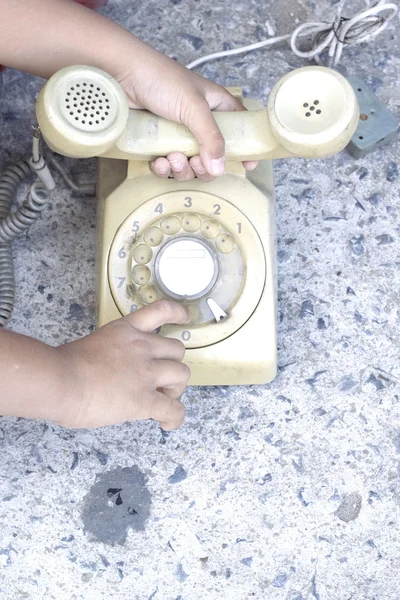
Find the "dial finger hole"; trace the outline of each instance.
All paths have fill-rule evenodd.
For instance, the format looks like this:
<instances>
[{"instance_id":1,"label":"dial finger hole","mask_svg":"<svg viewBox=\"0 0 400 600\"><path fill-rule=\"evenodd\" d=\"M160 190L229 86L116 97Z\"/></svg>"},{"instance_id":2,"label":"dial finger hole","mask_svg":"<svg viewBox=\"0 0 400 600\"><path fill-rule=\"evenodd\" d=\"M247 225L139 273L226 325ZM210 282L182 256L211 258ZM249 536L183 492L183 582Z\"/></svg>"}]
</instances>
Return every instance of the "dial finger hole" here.
<instances>
[{"instance_id":1,"label":"dial finger hole","mask_svg":"<svg viewBox=\"0 0 400 600\"><path fill-rule=\"evenodd\" d=\"M158 296L158 293L156 288L152 285L149 284L144 286L139 290L138 295L141 301L145 304L149 304L157 300Z\"/></svg>"},{"instance_id":2,"label":"dial finger hole","mask_svg":"<svg viewBox=\"0 0 400 600\"><path fill-rule=\"evenodd\" d=\"M140 264L135 266L132 270L132 278L134 282L140 285L144 285L147 284L150 279L151 273L150 269L146 266L142 264L141 266Z\"/></svg>"},{"instance_id":3,"label":"dial finger hole","mask_svg":"<svg viewBox=\"0 0 400 600\"><path fill-rule=\"evenodd\" d=\"M164 237L164 235L161 229L157 227L154 226L147 229L144 234L144 240L148 245L153 246L158 246L162 241Z\"/></svg>"},{"instance_id":4,"label":"dial finger hole","mask_svg":"<svg viewBox=\"0 0 400 600\"><path fill-rule=\"evenodd\" d=\"M216 238L219 233L221 228L220 223L214 220L206 220L208 221L204 221L201 227L201 231L202 235L208 239L212 239Z\"/></svg>"},{"instance_id":5,"label":"dial finger hole","mask_svg":"<svg viewBox=\"0 0 400 600\"><path fill-rule=\"evenodd\" d=\"M152 256L152 251L150 247L144 244L139 244L135 249L133 253L133 257L135 262L141 264L145 264L147 263L151 260Z\"/></svg>"},{"instance_id":6,"label":"dial finger hole","mask_svg":"<svg viewBox=\"0 0 400 600\"><path fill-rule=\"evenodd\" d=\"M219 251L223 253L230 253L234 248L236 244L235 240L232 235L226 234L223 234L219 235L216 241L216 246Z\"/></svg>"},{"instance_id":7,"label":"dial finger hole","mask_svg":"<svg viewBox=\"0 0 400 600\"><path fill-rule=\"evenodd\" d=\"M161 222L161 228L164 233L168 235L172 235L176 234L179 230L181 226L180 220L177 216L169 215L171 216L164 217Z\"/></svg>"},{"instance_id":8,"label":"dial finger hole","mask_svg":"<svg viewBox=\"0 0 400 600\"><path fill-rule=\"evenodd\" d=\"M201 220L199 215L195 213L188 213L183 216L182 221L182 227L185 231L189 232L193 232L197 231L200 227L201 223Z\"/></svg>"}]
</instances>

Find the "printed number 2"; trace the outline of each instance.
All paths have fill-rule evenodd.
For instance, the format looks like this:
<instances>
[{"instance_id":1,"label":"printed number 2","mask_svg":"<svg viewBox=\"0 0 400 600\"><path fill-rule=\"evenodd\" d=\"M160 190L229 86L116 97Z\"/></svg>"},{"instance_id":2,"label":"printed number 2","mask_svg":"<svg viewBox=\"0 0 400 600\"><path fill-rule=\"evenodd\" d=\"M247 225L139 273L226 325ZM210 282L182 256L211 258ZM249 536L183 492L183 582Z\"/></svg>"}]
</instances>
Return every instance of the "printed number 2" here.
<instances>
[{"instance_id":1,"label":"printed number 2","mask_svg":"<svg viewBox=\"0 0 400 600\"><path fill-rule=\"evenodd\" d=\"M192 198L190 197L186 197L185 200L184 206L188 208L192 207Z\"/></svg>"},{"instance_id":2,"label":"printed number 2","mask_svg":"<svg viewBox=\"0 0 400 600\"><path fill-rule=\"evenodd\" d=\"M159 203L155 209L154 212L156 212L160 214L164 213L163 212L163 204L161 203Z\"/></svg>"},{"instance_id":3,"label":"printed number 2","mask_svg":"<svg viewBox=\"0 0 400 600\"><path fill-rule=\"evenodd\" d=\"M216 203L213 207L215 210L213 214L216 215L220 215L221 205L217 204Z\"/></svg>"}]
</instances>

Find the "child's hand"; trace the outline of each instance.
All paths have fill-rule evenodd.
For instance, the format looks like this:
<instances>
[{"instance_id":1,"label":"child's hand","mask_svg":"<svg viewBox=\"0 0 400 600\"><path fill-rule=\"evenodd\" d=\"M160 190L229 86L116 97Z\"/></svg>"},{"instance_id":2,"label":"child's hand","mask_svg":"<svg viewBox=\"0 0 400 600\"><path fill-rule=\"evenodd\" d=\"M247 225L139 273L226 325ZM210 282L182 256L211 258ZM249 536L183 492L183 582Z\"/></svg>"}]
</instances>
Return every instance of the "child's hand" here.
<instances>
[{"instance_id":1,"label":"child's hand","mask_svg":"<svg viewBox=\"0 0 400 600\"><path fill-rule=\"evenodd\" d=\"M186 125L196 138L200 148L200 155L189 160L181 153L172 153L166 158L158 158L152 165L153 172L162 178L173 174L176 179L184 181L196 176L203 181L209 181L224 172L224 141L210 110L240 111L245 108L223 88L193 73L180 64L155 50L121 27L106 18L75 3L62 0L18 0L18 2L1 2L0 37L0 54L3 64L44 77L49 77L63 67L73 65L92 65L107 72L119 81L128 96L132 108L145 108L164 118ZM243 165L249 170L258 164L254 161L248 161Z\"/></svg>"},{"instance_id":2,"label":"child's hand","mask_svg":"<svg viewBox=\"0 0 400 600\"><path fill-rule=\"evenodd\" d=\"M185 181L197 177L203 181L210 181L224 172L224 141L210 109L229 111L240 111L245 109L241 103L222 87L192 72L175 61L144 45L142 60L130 60L129 66L115 75L128 97L131 108L145 108L158 115L173 121L186 125L196 138L200 147L200 155L188 159L182 153L174 152L163 158L157 158L151 165L153 172L160 177L167 178L172 174L178 181ZM257 165L256 160L243 163L246 169L254 169Z\"/></svg>"},{"instance_id":3,"label":"child's hand","mask_svg":"<svg viewBox=\"0 0 400 600\"><path fill-rule=\"evenodd\" d=\"M183 423L185 410L183 404L178 399L186 387L190 374L189 368L182 363L185 351L184 345L178 340L165 338L152 332L165 323L185 324L188 320L187 310L182 304L166 301L159 301L106 325L87 337L61 346L57 350L68 380L66 385L69 390L64 404L67 408L65 414L57 420L61 425L72 428L90 428L149 418L159 421L163 430L175 429Z\"/></svg>"}]
</instances>

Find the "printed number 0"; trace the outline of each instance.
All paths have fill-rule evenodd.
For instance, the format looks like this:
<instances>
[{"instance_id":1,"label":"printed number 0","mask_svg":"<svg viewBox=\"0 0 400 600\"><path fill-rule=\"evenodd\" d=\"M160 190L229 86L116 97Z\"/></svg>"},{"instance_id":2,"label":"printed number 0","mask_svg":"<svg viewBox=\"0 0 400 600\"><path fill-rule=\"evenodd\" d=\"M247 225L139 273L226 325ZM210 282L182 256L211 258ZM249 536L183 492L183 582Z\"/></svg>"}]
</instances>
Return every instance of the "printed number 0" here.
<instances>
[{"instance_id":1,"label":"printed number 0","mask_svg":"<svg viewBox=\"0 0 400 600\"><path fill-rule=\"evenodd\" d=\"M186 197L185 200L184 206L188 208L192 207L192 198L190 197Z\"/></svg>"},{"instance_id":2,"label":"printed number 0","mask_svg":"<svg viewBox=\"0 0 400 600\"><path fill-rule=\"evenodd\" d=\"M191 338L191 333L188 331L186 330L182 332L181 337L183 341L189 341Z\"/></svg>"}]
</instances>

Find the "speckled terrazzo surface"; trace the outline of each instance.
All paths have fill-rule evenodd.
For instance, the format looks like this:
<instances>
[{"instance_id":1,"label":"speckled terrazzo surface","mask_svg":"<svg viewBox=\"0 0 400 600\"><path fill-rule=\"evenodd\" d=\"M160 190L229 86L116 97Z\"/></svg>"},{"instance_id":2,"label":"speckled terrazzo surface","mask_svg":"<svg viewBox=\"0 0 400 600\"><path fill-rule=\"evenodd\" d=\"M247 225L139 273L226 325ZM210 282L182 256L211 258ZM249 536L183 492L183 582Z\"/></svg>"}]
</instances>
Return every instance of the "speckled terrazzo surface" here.
<instances>
[{"instance_id":1,"label":"speckled terrazzo surface","mask_svg":"<svg viewBox=\"0 0 400 600\"><path fill-rule=\"evenodd\" d=\"M400 208L399 145L397 141L357 162L345 152L326 161L280 161L275 164L277 201L279 276L279 377L268 387L188 389L183 398L187 408L186 425L173 434L163 436L154 423L131 424L94 431L68 431L48 423L2 418L0 422L0 595L2 599L63 600L204 600L253 598L263 600L398 600L400 570ZM94 199L72 196L61 183L50 207L29 234L14 244L19 297L10 328L55 345L89 333L94 327ZM132 2L112 0L103 11L161 50L186 63L205 52L265 38L267 18L280 34L292 29L295 20L330 15L329 2L171 0ZM29 133L34 117L34 99L43 82L10 70L0 75L0 165L28 154ZM346 49L342 64L343 73L361 75L399 120L400 114L400 52L393 25L373 45ZM228 59L199 68L199 72L222 84L243 85L246 94L265 101L278 76L303 63L282 48ZM87 180L94 178L94 162L65 163L75 174ZM137 507L142 517L128 532L125 519L134 515Z\"/></svg>"}]
</instances>

